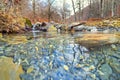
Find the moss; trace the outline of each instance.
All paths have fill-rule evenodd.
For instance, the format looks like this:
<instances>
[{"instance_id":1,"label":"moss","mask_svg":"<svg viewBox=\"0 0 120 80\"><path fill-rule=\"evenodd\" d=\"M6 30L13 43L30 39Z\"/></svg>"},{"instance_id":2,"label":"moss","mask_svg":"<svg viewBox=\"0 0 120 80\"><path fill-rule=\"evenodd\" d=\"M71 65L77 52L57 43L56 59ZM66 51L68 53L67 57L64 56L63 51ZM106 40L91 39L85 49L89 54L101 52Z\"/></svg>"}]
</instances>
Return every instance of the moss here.
<instances>
[{"instance_id":1,"label":"moss","mask_svg":"<svg viewBox=\"0 0 120 80\"><path fill-rule=\"evenodd\" d=\"M31 21L27 18L25 18L25 25L31 27L32 27L32 25Z\"/></svg>"}]
</instances>

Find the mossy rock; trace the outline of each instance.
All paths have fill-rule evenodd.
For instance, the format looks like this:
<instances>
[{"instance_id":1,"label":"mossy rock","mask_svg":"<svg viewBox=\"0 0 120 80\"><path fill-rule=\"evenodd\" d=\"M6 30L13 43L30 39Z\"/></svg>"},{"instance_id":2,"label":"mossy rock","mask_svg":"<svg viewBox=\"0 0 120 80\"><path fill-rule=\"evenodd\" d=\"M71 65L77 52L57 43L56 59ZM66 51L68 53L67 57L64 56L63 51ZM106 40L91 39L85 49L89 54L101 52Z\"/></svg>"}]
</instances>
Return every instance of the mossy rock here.
<instances>
[{"instance_id":1,"label":"mossy rock","mask_svg":"<svg viewBox=\"0 0 120 80\"><path fill-rule=\"evenodd\" d=\"M32 27L32 25L31 21L27 18L25 18L25 25L31 27Z\"/></svg>"},{"instance_id":2,"label":"mossy rock","mask_svg":"<svg viewBox=\"0 0 120 80\"><path fill-rule=\"evenodd\" d=\"M0 33L0 38L2 38L2 33Z\"/></svg>"}]
</instances>

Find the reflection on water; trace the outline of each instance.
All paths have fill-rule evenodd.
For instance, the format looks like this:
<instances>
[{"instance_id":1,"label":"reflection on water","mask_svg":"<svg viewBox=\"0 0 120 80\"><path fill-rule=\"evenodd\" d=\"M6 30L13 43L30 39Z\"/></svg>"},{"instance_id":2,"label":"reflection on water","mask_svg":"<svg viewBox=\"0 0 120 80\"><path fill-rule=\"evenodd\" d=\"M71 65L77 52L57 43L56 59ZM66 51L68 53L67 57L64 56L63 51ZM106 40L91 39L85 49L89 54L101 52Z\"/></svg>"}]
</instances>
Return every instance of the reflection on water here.
<instances>
[{"instance_id":1,"label":"reflection on water","mask_svg":"<svg viewBox=\"0 0 120 80\"><path fill-rule=\"evenodd\" d=\"M0 56L4 56L13 58L13 62L16 64L20 64L22 67L24 71L24 73L20 75L21 80L119 80L120 78L120 52L119 35L118 33L112 34L103 34L99 33L95 34L82 33L72 34L64 33L62 34L54 32L38 32L32 33L31 31L31 33L15 35L4 35L2 36L0 44L1 44L0 49ZM105 43L102 45L97 45L101 43ZM96 44L96 47L92 46Z\"/></svg>"}]
</instances>

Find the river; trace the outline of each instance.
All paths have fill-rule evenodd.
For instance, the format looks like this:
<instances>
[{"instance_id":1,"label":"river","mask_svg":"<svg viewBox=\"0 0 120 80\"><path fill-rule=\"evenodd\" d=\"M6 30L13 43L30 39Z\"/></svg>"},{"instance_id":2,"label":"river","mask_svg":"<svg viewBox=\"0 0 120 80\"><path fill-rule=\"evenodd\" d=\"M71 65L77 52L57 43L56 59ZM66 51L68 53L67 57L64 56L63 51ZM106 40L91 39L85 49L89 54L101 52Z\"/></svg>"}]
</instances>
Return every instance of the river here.
<instances>
[{"instance_id":1,"label":"river","mask_svg":"<svg viewBox=\"0 0 120 80\"><path fill-rule=\"evenodd\" d=\"M12 69L12 73L8 73L4 74L11 79L8 80L19 80L17 79L24 80L119 80L120 78L120 34L118 33L83 33L85 32L69 33L65 32L63 33L59 33L52 31L54 32L38 32L32 33L32 32L24 34L14 34L6 35L8 34L1 35L0 40L0 73L1 75L3 71L4 72L2 68L3 68L7 70L6 66L7 67L12 65L7 65L3 64L4 59L5 59L9 58L13 60L11 62L9 59L6 61L5 60L6 64L11 63L16 65L14 69L9 68L8 70ZM0 75L0 76L2 80L6 80L6 76ZM19 72L19 66L21 66L22 70L20 74ZM20 78L15 78L15 76L17 76ZM16 75L14 74L19 74L20 75Z\"/></svg>"}]
</instances>

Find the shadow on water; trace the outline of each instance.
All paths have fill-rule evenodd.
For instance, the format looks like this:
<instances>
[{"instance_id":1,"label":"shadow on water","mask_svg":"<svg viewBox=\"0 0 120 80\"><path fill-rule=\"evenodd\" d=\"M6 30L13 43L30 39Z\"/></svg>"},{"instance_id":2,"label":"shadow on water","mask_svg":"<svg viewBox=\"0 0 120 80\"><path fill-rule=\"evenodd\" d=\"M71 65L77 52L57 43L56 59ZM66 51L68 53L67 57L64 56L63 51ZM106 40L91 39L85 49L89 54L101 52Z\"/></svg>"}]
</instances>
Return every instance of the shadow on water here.
<instances>
[{"instance_id":1,"label":"shadow on water","mask_svg":"<svg viewBox=\"0 0 120 80\"><path fill-rule=\"evenodd\" d=\"M1 43L0 50L0 57L3 56L10 57L12 58L14 63L16 64L20 64L21 65L24 72L20 76L21 80L61 80L59 79L66 80L119 80L120 78L120 43L119 45L120 36L118 33L110 34L105 34L99 33L95 34L91 33L75 33L71 35L71 34L66 33L46 32L30 32L32 33L9 35L2 35L0 39L0 45Z\"/></svg>"}]
</instances>

